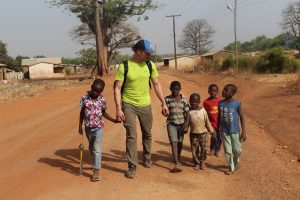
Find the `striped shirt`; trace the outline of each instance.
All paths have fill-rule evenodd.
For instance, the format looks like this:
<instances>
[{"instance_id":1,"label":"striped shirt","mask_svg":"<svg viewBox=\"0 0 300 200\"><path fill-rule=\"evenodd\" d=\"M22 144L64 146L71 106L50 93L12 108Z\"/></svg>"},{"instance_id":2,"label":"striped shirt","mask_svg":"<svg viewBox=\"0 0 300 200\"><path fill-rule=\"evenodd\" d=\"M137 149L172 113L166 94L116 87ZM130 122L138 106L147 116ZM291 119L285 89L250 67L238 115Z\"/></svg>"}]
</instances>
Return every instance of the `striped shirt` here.
<instances>
[{"instance_id":1,"label":"striped shirt","mask_svg":"<svg viewBox=\"0 0 300 200\"><path fill-rule=\"evenodd\" d=\"M189 106L187 102L186 97L181 94L180 93L181 99L181 100L177 102L173 96L171 95L165 97L165 100L167 105L169 109L169 114L167 118L167 123L182 124L186 121L185 120L184 113L188 111L189 111Z\"/></svg>"}]
</instances>

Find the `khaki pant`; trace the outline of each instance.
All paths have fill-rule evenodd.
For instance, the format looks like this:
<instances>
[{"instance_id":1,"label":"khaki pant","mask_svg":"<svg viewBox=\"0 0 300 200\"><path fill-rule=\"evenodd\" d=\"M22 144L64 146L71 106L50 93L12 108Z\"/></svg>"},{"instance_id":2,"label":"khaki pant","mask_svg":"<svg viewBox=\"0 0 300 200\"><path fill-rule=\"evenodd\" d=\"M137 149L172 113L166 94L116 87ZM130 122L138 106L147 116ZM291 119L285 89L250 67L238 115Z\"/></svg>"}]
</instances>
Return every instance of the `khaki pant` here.
<instances>
[{"instance_id":1,"label":"khaki pant","mask_svg":"<svg viewBox=\"0 0 300 200\"><path fill-rule=\"evenodd\" d=\"M152 137L151 130L153 121L151 105L142 107L136 106L123 102L122 104L122 108L125 115L125 119L124 126L126 129L126 153L129 165L137 165L138 163L137 148L137 139L136 122L136 118L138 118L140 125L142 133L143 155L143 160L151 160L151 155Z\"/></svg>"},{"instance_id":2,"label":"khaki pant","mask_svg":"<svg viewBox=\"0 0 300 200\"><path fill-rule=\"evenodd\" d=\"M194 164L200 164L204 162L206 160L207 156L207 133L195 134L197 133L191 133L190 136L191 149L193 158Z\"/></svg>"},{"instance_id":3,"label":"khaki pant","mask_svg":"<svg viewBox=\"0 0 300 200\"><path fill-rule=\"evenodd\" d=\"M224 148L226 160L230 171L234 171L236 166L238 165L240 161L241 147L240 137L240 133L230 134L223 132L222 131L222 136L224 144Z\"/></svg>"}]
</instances>

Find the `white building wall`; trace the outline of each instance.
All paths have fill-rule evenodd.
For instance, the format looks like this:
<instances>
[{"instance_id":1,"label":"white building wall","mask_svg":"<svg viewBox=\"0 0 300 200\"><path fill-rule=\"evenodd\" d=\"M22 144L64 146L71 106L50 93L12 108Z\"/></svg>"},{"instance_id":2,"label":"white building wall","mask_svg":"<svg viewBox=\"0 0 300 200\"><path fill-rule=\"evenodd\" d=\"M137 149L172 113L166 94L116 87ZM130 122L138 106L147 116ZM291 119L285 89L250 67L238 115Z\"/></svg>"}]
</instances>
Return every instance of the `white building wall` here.
<instances>
[{"instance_id":1,"label":"white building wall","mask_svg":"<svg viewBox=\"0 0 300 200\"><path fill-rule=\"evenodd\" d=\"M40 63L29 67L29 73L30 79L41 78L49 78L58 77L62 77L65 75L62 73L54 73L53 67L55 66L52 64L44 63Z\"/></svg>"},{"instance_id":2,"label":"white building wall","mask_svg":"<svg viewBox=\"0 0 300 200\"><path fill-rule=\"evenodd\" d=\"M194 57L196 58L188 57L180 57L182 58L177 58L177 68L180 70L187 70L192 69L198 65L199 65L200 61L200 57ZM170 68L174 68L175 70L175 59L173 59L169 61L169 66Z\"/></svg>"}]
</instances>

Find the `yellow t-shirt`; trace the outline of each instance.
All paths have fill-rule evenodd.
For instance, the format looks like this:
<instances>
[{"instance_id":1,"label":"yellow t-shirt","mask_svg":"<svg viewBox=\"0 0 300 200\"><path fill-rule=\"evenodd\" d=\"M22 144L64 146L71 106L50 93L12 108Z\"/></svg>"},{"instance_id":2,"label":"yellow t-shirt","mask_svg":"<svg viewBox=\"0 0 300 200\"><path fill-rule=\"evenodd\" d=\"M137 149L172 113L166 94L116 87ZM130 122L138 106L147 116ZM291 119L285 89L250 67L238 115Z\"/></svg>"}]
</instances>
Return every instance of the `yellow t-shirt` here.
<instances>
[{"instance_id":1,"label":"yellow t-shirt","mask_svg":"<svg viewBox=\"0 0 300 200\"><path fill-rule=\"evenodd\" d=\"M151 101L149 91L149 79L150 73L147 65L145 62L137 63L131 60L128 60L128 71L124 87L124 90L122 96L122 101L131 104L135 106L147 106L151 104ZM120 64L117 71L115 80L119 80L124 81L124 65ZM152 66L152 71L151 78L155 78L159 76L156 66L153 62L151 62Z\"/></svg>"}]
</instances>

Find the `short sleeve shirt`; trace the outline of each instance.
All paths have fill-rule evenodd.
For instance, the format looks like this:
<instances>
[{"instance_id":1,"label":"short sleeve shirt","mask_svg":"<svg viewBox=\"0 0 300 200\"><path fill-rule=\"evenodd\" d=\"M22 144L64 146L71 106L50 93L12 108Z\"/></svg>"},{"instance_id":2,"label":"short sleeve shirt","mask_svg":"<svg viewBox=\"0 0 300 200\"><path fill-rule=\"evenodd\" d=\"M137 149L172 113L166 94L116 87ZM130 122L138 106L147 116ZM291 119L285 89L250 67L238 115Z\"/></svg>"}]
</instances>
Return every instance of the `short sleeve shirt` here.
<instances>
[{"instance_id":1,"label":"short sleeve shirt","mask_svg":"<svg viewBox=\"0 0 300 200\"><path fill-rule=\"evenodd\" d=\"M165 97L165 100L167 105L169 109L169 114L167 118L167 123L170 122L177 124L183 124L185 121L184 113L188 111L189 111L189 106L187 102L186 97L181 94L181 100L177 102L173 96L171 95Z\"/></svg>"},{"instance_id":2,"label":"short sleeve shirt","mask_svg":"<svg viewBox=\"0 0 300 200\"><path fill-rule=\"evenodd\" d=\"M207 112L211 125L216 129L217 129L217 125L218 111L218 103L223 99L219 97L215 98L217 99L209 99L211 98L206 99L203 103L203 106Z\"/></svg>"},{"instance_id":3,"label":"short sleeve shirt","mask_svg":"<svg viewBox=\"0 0 300 200\"><path fill-rule=\"evenodd\" d=\"M94 99L90 98L89 94L86 95L81 97L80 103L80 107L85 110L84 111L85 117L84 116L85 122L85 126L91 128L102 128L104 127L104 123L102 119L102 116L105 111L107 107L105 98L101 95L97 97L99 98Z\"/></svg>"},{"instance_id":4,"label":"short sleeve shirt","mask_svg":"<svg viewBox=\"0 0 300 200\"><path fill-rule=\"evenodd\" d=\"M151 104L151 101L149 91L149 81L150 73L147 65L145 62L137 63L129 59L128 62L128 70L126 80L124 84L124 90L122 94L122 101L131 104L135 106L147 106ZM117 71L115 80L119 80L124 81L124 67L123 63L121 64L120 64ZM156 66L153 62L151 62L152 66L152 71L151 78L157 78L159 75Z\"/></svg>"}]
</instances>

